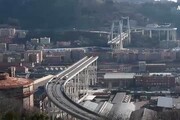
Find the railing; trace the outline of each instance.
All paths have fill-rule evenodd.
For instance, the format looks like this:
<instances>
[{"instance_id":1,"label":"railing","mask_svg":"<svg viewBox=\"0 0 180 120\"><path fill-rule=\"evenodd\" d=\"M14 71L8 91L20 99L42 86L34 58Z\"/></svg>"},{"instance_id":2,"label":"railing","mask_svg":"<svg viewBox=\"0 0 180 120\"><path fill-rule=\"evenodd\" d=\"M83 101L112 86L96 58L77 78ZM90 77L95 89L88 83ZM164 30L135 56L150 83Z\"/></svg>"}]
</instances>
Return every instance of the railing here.
<instances>
[{"instance_id":1,"label":"railing","mask_svg":"<svg viewBox=\"0 0 180 120\"><path fill-rule=\"evenodd\" d=\"M58 74L54 77L50 79L48 83L46 85L46 92L51 102L53 102L57 107L71 115L78 118L87 120L98 119L102 117L99 114L87 109L80 105L75 102L69 98L65 92L65 87L68 82L68 81L72 80L75 76L85 69L95 61L99 58L97 57L89 57L91 58L85 57L68 68L62 72ZM56 89L59 89L59 95L57 92L58 90ZM64 79L64 77L67 77L67 79ZM52 86L49 86L50 85ZM72 107L74 108L71 108Z\"/></svg>"}]
</instances>

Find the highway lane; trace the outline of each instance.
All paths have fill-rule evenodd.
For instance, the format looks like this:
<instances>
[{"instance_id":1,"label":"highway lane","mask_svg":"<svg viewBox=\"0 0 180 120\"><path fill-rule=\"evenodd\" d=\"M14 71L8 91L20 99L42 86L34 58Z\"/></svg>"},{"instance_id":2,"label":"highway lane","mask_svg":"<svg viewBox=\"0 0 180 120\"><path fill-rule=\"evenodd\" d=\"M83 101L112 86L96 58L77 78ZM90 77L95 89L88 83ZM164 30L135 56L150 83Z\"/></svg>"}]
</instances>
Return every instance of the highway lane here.
<instances>
[{"instance_id":1,"label":"highway lane","mask_svg":"<svg viewBox=\"0 0 180 120\"><path fill-rule=\"evenodd\" d=\"M90 110L86 110L86 108L82 109L79 104L78 106L77 103L75 103L71 100L67 98L68 97L64 94L64 90L61 88L63 87L60 83L56 84L58 83L50 83L47 88L49 89L46 89L50 92L48 92L48 96L53 103L59 108L68 113L80 119L87 120L96 120L100 118L100 116L99 115L89 111Z\"/></svg>"},{"instance_id":2,"label":"highway lane","mask_svg":"<svg viewBox=\"0 0 180 120\"><path fill-rule=\"evenodd\" d=\"M65 86L68 81L69 83L69 79L70 80L80 72L84 70L83 69L90 65L92 63L99 58L97 57L90 57L90 58L83 62L80 67L75 68L68 76L68 77L65 83L64 84Z\"/></svg>"},{"instance_id":3,"label":"highway lane","mask_svg":"<svg viewBox=\"0 0 180 120\"><path fill-rule=\"evenodd\" d=\"M118 36L107 42L109 43L107 44L111 44L116 43L120 41L120 35L118 35ZM122 40L123 40L128 37L128 34L123 32L122 34L121 32L121 36Z\"/></svg>"},{"instance_id":4,"label":"highway lane","mask_svg":"<svg viewBox=\"0 0 180 120\"><path fill-rule=\"evenodd\" d=\"M59 108L73 116L80 119L87 120L96 120L101 118L101 116L100 115L85 108L79 105L73 101L68 97L67 96L64 91L64 87L68 81L74 77L74 76L80 72L85 68L90 65L90 64L96 60L97 60L98 57L91 57L89 58L85 57L76 63L71 66L61 73L57 75L56 76L56 77L51 79L46 85L46 91L49 99ZM68 76L68 78L67 80L63 80L64 75L65 76Z\"/></svg>"},{"instance_id":5,"label":"highway lane","mask_svg":"<svg viewBox=\"0 0 180 120\"><path fill-rule=\"evenodd\" d=\"M78 107L78 104L69 99L67 99L67 97L64 93L63 95L64 91L63 90L59 91L57 90L61 89L62 86L58 85L56 87L57 94L58 96L62 96L65 97L64 101L66 101L66 104L69 109L77 114L78 112L78 115L81 115L81 118L84 117L84 119L89 119L89 118L94 120L98 118L93 114L87 110L83 109L82 109L80 105ZM62 97L61 98L62 100Z\"/></svg>"},{"instance_id":6,"label":"highway lane","mask_svg":"<svg viewBox=\"0 0 180 120\"><path fill-rule=\"evenodd\" d=\"M56 75L59 79L60 78L64 76L70 72L74 69L82 62L88 59L88 57L84 57L84 58L75 63L63 71Z\"/></svg>"},{"instance_id":7,"label":"highway lane","mask_svg":"<svg viewBox=\"0 0 180 120\"><path fill-rule=\"evenodd\" d=\"M72 105L72 103L69 103L67 99L66 101L66 96L65 98L63 94L60 90L60 85L57 85L52 83L49 87L51 92L50 93L49 95L51 95L48 97L53 98L51 100L57 107L66 112L78 118L87 120L87 118L86 118L80 114L78 113L77 112Z\"/></svg>"}]
</instances>

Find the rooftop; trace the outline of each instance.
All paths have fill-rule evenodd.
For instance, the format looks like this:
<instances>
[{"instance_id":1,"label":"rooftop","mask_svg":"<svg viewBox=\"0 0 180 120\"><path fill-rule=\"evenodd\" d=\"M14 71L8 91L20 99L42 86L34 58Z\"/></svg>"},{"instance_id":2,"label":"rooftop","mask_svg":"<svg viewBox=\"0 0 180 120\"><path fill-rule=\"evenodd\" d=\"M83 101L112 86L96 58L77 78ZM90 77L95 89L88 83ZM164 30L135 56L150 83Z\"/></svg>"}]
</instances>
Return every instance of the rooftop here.
<instances>
[{"instance_id":1,"label":"rooftop","mask_svg":"<svg viewBox=\"0 0 180 120\"><path fill-rule=\"evenodd\" d=\"M104 75L104 79L133 79L133 78L135 74L136 73L107 73Z\"/></svg>"},{"instance_id":2,"label":"rooftop","mask_svg":"<svg viewBox=\"0 0 180 120\"><path fill-rule=\"evenodd\" d=\"M172 108L173 106L173 99L169 97L158 97L157 107L158 106L159 107Z\"/></svg>"},{"instance_id":3,"label":"rooftop","mask_svg":"<svg viewBox=\"0 0 180 120\"><path fill-rule=\"evenodd\" d=\"M131 117L130 115L130 120L152 120L156 118L157 113L154 111L149 109L143 108L132 112Z\"/></svg>"},{"instance_id":4,"label":"rooftop","mask_svg":"<svg viewBox=\"0 0 180 120\"><path fill-rule=\"evenodd\" d=\"M113 104L121 103L123 100L126 94L127 93L117 93L112 101Z\"/></svg>"},{"instance_id":5,"label":"rooftop","mask_svg":"<svg viewBox=\"0 0 180 120\"><path fill-rule=\"evenodd\" d=\"M150 76L156 75L167 76L171 76L173 74L171 73L149 73Z\"/></svg>"},{"instance_id":6,"label":"rooftop","mask_svg":"<svg viewBox=\"0 0 180 120\"><path fill-rule=\"evenodd\" d=\"M0 76L0 89L6 89L20 87L26 85L30 85L28 84L32 83L32 81L22 78L8 77L10 76L6 73L1 73Z\"/></svg>"},{"instance_id":7,"label":"rooftop","mask_svg":"<svg viewBox=\"0 0 180 120\"><path fill-rule=\"evenodd\" d=\"M131 114L135 109L135 105L132 103L120 103L118 104L114 104L112 110L110 114L113 114L114 113L116 117L117 115L117 118L121 117L123 119L129 119Z\"/></svg>"},{"instance_id":8,"label":"rooftop","mask_svg":"<svg viewBox=\"0 0 180 120\"><path fill-rule=\"evenodd\" d=\"M85 101L84 105L83 103L83 107L84 107L92 111L94 111L98 105L97 103L89 101Z\"/></svg>"}]
</instances>

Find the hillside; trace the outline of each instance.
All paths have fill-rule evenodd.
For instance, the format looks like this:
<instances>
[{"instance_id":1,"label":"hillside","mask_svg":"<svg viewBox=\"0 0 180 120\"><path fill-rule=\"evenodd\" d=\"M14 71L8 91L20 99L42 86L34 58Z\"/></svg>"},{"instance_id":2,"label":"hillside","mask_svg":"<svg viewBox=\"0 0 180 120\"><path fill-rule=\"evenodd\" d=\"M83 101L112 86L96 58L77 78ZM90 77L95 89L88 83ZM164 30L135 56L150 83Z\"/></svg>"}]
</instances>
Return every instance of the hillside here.
<instances>
[{"instance_id":1,"label":"hillside","mask_svg":"<svg viewBox=\"0 0 180 120\"><path fill-rule=\"evenodd\" d=\"M7 24L12 26L19 27L25 29L63 29L70 29L74 28L81 29L100 29L109 30L112 20L116 20L121 18L121 16L128 16L132 19L136 20L139 25L143 25L156 22L157 23L172 22L174 26L180 28L180 24L179 17L180 12L175 11L178 4L174 3L163 4L161 3L147 3L143 4L117 3L110 2L110 0L0 0L0 24Z\"/></svg>"}]
</instances>

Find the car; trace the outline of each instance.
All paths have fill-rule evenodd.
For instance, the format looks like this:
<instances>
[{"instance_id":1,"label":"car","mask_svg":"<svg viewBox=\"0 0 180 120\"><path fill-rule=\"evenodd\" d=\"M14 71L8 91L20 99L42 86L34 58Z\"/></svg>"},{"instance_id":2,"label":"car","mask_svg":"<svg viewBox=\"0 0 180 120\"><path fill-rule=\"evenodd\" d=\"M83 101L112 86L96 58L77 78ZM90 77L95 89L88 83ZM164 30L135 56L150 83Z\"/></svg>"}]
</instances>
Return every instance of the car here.
<instances>
[{"instance_id":1,"label":"car","mask_svg":"<svg viewBox=\"0 0 180 120\"><path fill-rule=\"evenodd\" d=\"M61 79L64 80L65 80L69 77L67 76L65 76Z\"/></svg>"},{"instance_id":2,"label":"car","mask_svg":"<svg viewBox=\"0 0 180 120\"><path fill-rule=\"evenodd\" d=\"M56 83L56 81L52 81L52 83Z\"/></svg>"}]
</instances>

